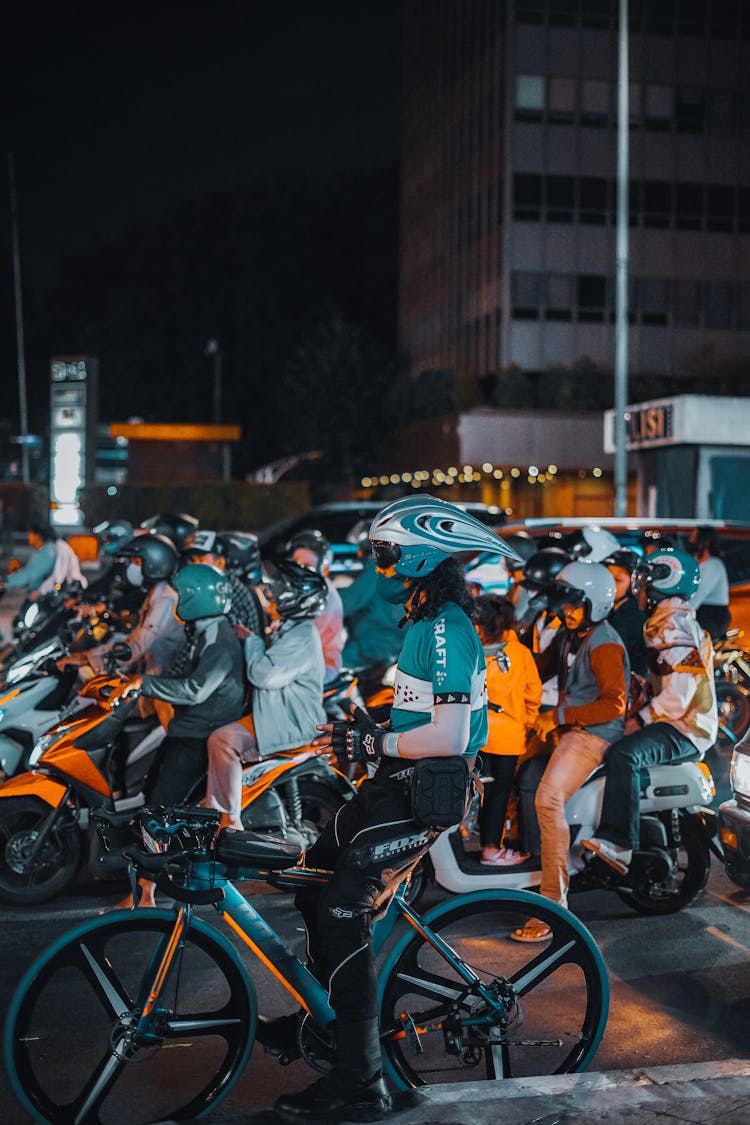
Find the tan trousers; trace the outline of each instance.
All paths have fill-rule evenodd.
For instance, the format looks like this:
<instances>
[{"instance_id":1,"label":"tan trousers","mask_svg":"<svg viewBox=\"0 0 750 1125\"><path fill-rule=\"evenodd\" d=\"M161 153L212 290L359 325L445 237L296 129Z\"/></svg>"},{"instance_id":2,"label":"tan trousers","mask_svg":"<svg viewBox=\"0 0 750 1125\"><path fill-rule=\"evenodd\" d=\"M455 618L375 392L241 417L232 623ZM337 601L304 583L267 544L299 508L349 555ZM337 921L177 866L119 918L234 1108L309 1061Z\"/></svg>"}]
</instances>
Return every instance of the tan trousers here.
<instances>
[{"instance_id":1,"label":"tan trousers","mask_svg":"<svg viewBox=\"0 0 750 1125\"><path fill-rule=\"evenodd\" d=\"M538 787L535 802L541 835L542 876L540 890L543 895L566 907L569 885L568 860L570 845L570 833L565 814L565 804L604 759L608 745L606 741L583 730L564 732L552 755Z\"/></svg>"},{"instance_id":2,"label":"tan trousers","mask_svg":"<svg viewBox=\"0 0 750 1125\"><path fill-rule=\"evenodd\" d=\"M237 722L231 723L217 729L208 737L208 769L206 797L203 803L207 807L216 809L231 816L234 827L241 828L242 774L243 764L260 760L254 732L252 716L248 715Z\"/></svg>"}]
</instances>

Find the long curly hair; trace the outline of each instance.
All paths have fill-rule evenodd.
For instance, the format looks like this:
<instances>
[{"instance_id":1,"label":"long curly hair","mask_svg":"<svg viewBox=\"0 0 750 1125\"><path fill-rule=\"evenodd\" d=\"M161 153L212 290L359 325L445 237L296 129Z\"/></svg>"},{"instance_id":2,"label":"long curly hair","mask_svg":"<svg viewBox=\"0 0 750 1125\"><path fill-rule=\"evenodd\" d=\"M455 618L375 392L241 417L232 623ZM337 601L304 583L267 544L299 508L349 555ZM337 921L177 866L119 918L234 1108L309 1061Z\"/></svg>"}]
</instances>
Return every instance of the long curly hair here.
<instances>
[{"instance_id":1,"label":"long curly hair","mask_svg":"<svg viewBox=\"0 0 750 1125\"><path fill-rule=\"evenodd\" d=\"M417 621L423 619L434 619L445 602L454 602L470 616L473 602L466 585L463 567L456 559L450 558L443 562L430 574L415 583L416 592L411 604L411 608L408 616L411 621Z\"/></svg>"}]
</instances>

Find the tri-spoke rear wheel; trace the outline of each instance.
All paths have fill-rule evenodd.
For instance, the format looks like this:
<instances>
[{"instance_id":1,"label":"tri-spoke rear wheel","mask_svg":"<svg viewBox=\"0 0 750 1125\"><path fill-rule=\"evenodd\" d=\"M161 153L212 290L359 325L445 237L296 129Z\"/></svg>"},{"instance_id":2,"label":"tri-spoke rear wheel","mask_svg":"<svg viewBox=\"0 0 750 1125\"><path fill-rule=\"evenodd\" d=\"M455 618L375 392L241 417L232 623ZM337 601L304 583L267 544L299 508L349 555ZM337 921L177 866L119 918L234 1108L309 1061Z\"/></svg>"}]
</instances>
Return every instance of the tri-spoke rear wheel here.
<instances>
[{"instance_id":1,"label":"tri-spoke rear wheel","mask_svg":"<svg viewBox=\"0 0 750 1125\"><path fill-rule=\"evenodd\" d=\"M468 1081L569 1072L584 1069L594 1055L606 1026L609 992L606 970L593 938L575 916L535 894L498 891L471 895L432 910L423 921L425 930L402 942L391 955L381 991L381 1031L384 1060L390 1076L402 1088L437 1082ZM531 916L548 925L553 933L549 942L528 945L510 939L510 933L523 925ZM477 979L475 984L465 982L456 959L468 965ZM450 947L450 955L436 948L428 937L432 932Z\"/></svg>"},{"instance_id":2,"label":"tri-spoke rear wheel","mask_svg":"<svg viewBox=\"0 0 750 1125\"><path fill-rule=\"evenodd\" d=\"M228 943L202 922L193 920L182 946L178 947L148 1024L136 1030L173 931L175 916L166 910L147 910L104 917L72 931L42 955L23 979L9 1011L5 1039L6 1065L16 1092L37 1121L60 1125L130 1125L158 1120L192 1118L215 1106L240 1075L251 1050L257 1013L253 985Z\"/></svg>"}]
</instances>

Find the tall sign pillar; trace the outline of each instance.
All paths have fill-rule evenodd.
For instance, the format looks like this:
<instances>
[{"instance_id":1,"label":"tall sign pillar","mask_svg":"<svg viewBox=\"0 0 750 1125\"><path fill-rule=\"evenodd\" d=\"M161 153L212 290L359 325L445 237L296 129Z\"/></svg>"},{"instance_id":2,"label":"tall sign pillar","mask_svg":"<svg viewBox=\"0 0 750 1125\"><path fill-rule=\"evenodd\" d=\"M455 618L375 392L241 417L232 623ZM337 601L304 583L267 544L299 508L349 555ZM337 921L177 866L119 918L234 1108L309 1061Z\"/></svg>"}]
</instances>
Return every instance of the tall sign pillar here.
<instances>
[{"instance_id":1,"label":"tall sign pillar","mask_svg":"<svg viewBox=\"0 0 750 1125\"><path fill-rule=\"evenodd\" d=\"M79 491L87 482L93 481L96 444L98 362L97 358L82 356L52 357L50 364L50 494L51 522L58 525L75 526L83 522Z\"/></svg>"}]
</instances>

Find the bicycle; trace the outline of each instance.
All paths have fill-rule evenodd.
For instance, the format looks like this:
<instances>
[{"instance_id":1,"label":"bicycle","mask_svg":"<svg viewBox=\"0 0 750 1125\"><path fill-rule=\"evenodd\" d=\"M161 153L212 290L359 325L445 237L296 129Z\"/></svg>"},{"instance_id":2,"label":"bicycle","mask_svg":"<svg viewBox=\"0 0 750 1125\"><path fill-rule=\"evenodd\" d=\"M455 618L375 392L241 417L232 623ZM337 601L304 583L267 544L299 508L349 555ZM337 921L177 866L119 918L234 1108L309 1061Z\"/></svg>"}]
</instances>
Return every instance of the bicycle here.
<instances>
[{"instance_id":1,"label":"bicycle","mask_svg":"<svg viewBox=\"0 0 750 1125\"><path fill-rule=\"evenodd\" d=\"M6 1066L15 1094L36 1121L53 1125L135 1125L135 1107L147 1102L149 1121L201 1117L223 1101L244 1069L253 1047L257 1017L256 993L249 972L229 939L194 913L197 906L210 906L307 1013L298 1030L299 1053L318 1071L329 1065L334 1015L326 991L229 878L263 881L283 891L326 880L330 873L292 866L300 857L296 846L247 832L218 831L218 814L200 808L141 814L143 841L151 848L124 847L133 878L144 873L176 903L171 909L139 910L98 917L77 927L41 954L24 975L9 1007L4 1044ZM483 891L448 900L420 915L405 902L402 882L374 927L374 948L380 953L399 919L407 931L396 936L379 974L379 1007L384 1070L395 1088L402 1091L434 1081L470 1081L583 1070L593 1057L605 1030L609 999L607 974L600 952L584 925L565 909L528 891ZM544 947L519 945L506 937L531 914L551 926L553 937ZM99 823L110 843L123 817L107 813Z\"/></svg>"}]
</instances>

